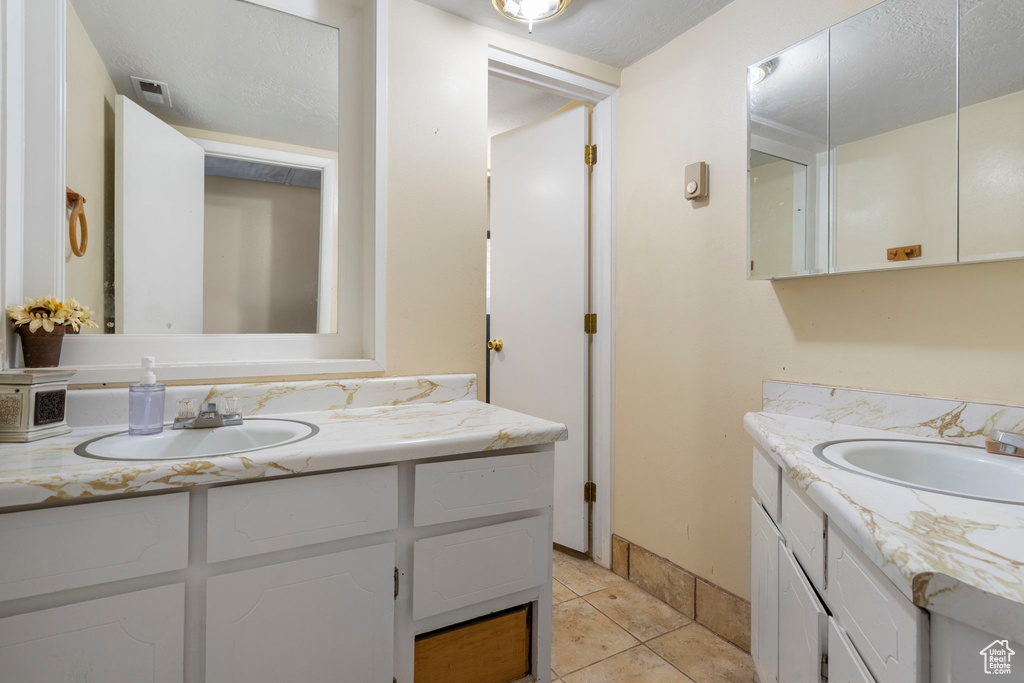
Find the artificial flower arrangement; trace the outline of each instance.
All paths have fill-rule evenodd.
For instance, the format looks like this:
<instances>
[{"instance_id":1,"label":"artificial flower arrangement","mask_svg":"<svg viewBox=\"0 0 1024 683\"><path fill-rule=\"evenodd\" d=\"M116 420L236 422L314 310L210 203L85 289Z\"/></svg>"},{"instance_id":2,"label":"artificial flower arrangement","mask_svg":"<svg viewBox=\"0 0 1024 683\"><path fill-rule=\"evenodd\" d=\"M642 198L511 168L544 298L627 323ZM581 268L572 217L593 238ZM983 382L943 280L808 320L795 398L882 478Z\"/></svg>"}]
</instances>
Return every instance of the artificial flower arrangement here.
<instances>
[{"instance_id":1,"label":"artificial flower arrangement","mask_svg":"<svg viewBox=\"0 0 1024 683\"><path fill-rule=\"evenodd\" d=\"M73 298L63 302L52 296L34 299L28 298L24 304L7 307L7 314L13 328L21 337L26 367L56 367L59 363L62 338L65 333L78 333L83 327L96 328L100 326L93 320L93 313L89 307L83 305Z\"/></svg>"}]
</instances>

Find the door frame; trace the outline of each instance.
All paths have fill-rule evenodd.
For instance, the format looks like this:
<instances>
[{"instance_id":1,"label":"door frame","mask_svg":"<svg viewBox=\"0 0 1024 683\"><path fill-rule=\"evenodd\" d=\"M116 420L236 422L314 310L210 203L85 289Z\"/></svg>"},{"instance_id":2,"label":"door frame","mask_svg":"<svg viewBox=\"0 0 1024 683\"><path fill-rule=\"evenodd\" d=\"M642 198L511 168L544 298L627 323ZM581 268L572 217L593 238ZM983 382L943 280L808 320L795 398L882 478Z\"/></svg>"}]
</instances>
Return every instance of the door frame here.
<instances>
[{"instance_id":1,"label":"door frame","mask_svg":"<svg viewBox=\"0 0 1024 683\"><path fill-rule=\"evenodd\" d=\"M591 272L590 311L597 314L598 332L593 336L591 350L590 398L591 402L590 433L591 456L589 480L596 485L597 493L592 509L591 555L598 564L610 568L613 526L614 371L615 293L615 201L617 145L617 87L612 85L489 45L488 52L488 74L593 105L592 138L598 149L598 160L592 171L590 239L591 243Z\"/></svg>"}]
</instances>

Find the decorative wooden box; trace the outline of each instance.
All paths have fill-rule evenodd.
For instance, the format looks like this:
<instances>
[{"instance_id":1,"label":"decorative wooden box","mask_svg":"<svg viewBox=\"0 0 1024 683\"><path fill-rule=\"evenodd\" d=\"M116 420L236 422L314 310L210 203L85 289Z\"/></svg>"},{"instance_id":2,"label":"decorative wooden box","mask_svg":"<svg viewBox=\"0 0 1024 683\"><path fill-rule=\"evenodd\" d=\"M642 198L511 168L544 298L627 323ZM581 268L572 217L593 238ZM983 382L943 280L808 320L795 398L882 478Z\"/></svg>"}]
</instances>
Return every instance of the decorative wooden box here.
<instances>
[{"instance_id":1,"label":"decorative wooden box","mask_svg":"<svg viewBox=\"0 0 1024 683\"><path fill-rule=\"evenodd\" d=\"M75 370L53 369L22 369L0 373L0 442L29 442L71 432L71 428L66 422L67 385L70 378L75 374Z\"/></svg>"}]
</instances>

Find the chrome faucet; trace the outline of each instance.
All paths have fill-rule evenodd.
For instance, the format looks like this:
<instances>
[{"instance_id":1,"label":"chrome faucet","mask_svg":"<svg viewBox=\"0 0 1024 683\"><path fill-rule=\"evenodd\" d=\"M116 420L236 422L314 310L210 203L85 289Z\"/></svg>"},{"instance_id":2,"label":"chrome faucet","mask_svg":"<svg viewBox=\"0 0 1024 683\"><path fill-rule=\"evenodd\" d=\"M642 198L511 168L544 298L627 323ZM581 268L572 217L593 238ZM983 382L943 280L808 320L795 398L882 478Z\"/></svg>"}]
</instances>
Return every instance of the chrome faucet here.
<instances>
[{"instance_id":1,"label":"chrome faucet","mask_svg":"<svg viewBox=\"0 0 1024 683\"><path fill-rule=\"evenodd\" d=\"M219 410L217 404L213 402L203 403L197 412L195 408L195 400L191 399L178 400L177 413L173 425L173 429L204 429L243 424L243 419L238 407L238 399L234 397L223 398L224 410Z\"/></svg>"},{"instance_id":2,"label":"chrome faucet","mask_svg":"<svg viewBox=\"0 0 1024 683\"><path fill-rule=\"evenodd\" d=\"M992 430L990 437L991 440L999 445L999 451L1004 454L1011 455L1024 456L1024 434L1009 432L998 430Z\"/></svg>"}]
</instances>

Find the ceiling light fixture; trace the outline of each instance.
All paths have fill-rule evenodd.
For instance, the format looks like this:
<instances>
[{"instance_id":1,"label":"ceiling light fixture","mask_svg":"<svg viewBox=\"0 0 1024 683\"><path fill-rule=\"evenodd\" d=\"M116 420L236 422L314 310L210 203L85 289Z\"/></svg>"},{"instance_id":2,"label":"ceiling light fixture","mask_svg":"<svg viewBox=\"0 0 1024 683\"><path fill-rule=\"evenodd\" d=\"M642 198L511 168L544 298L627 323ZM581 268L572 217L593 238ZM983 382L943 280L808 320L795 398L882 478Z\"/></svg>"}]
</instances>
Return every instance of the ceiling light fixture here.
<instances>
[{"instance_id":1,"label":"ceiling light fixture","mask_svg":"<svg viewBox=\"0 0 1024 683\"><path fill-rule=\"evenodd\" d=\"M534 22L546 21L558 16L566 10L572 0L492 0L492 4L502 15L519 22L526 23L531 34Z\"/></svg>"}]
</instances>

